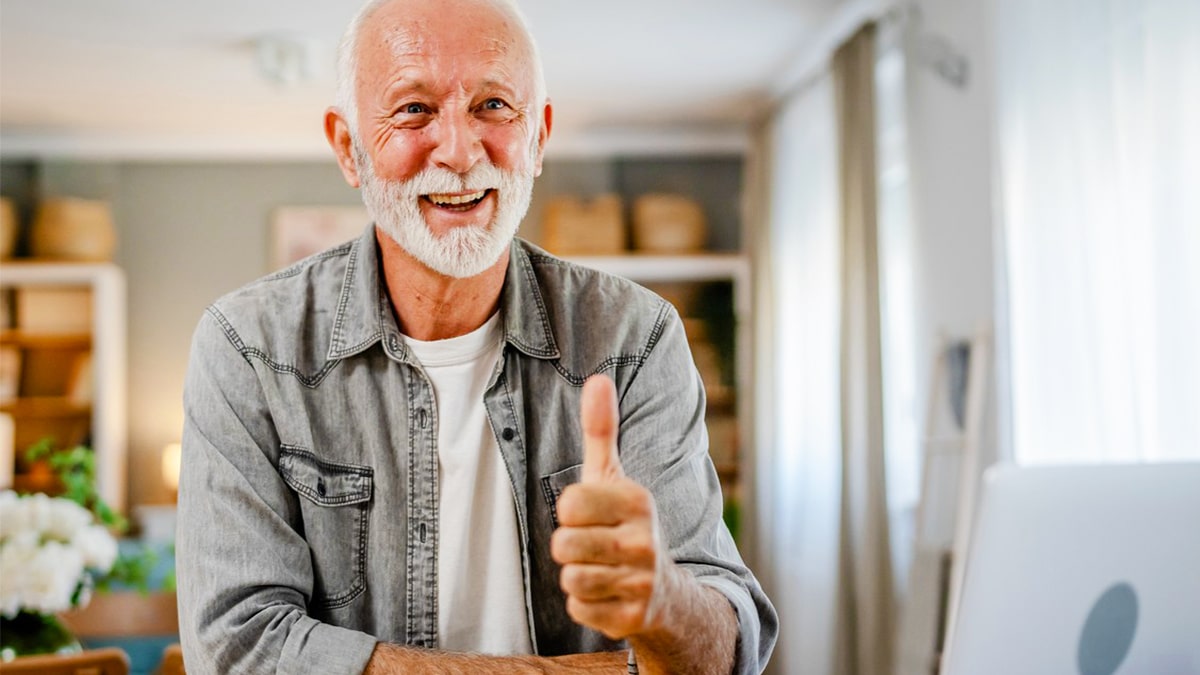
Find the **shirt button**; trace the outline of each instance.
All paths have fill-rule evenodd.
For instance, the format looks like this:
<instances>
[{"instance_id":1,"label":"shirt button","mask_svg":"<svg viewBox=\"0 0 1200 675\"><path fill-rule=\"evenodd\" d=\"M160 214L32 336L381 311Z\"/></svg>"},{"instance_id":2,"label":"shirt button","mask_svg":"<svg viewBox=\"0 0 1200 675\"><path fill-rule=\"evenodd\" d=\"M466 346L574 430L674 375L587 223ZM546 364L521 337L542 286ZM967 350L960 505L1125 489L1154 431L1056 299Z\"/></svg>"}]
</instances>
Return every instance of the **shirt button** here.
<instances>
[{"instance_id":1,"label":"shirt button","mask_svg":"<svg viewBox=\"0 0 1200 675\"><path fill-rule=\"evenodd\" d=\"M418 417L419 425L422 429L426 428L427 424L427 414L425 408L419 408L418 411Z\"/></svg>"},{"instance_id":2,"label":"shirt button","mask_svg":"<svg viewBox=\"0 0 1200 675\"><path fill-rule=\"evenodd\" d=\"M515 436L515 431L511 428L504 428L501 435L505 442L512 441Z\"/></svg>"},{"instance_id":3,"label":"shirt button","mask_svg":"<svg viewBox=\"0 0 1200 675\"><path fill-rule=\"evenodd\" d=\"M397 351L399 348L399 340L397 336L391 335L388 339L388 343L390 347L393 351Z\"/></svg>"},{"instance_id":4,"label":"shirt button","mask_svg":"<svg viewBox=\"0 0 1200 675\"><path fill-rule=\"evenodd\" d=\"M323 479L318 479L316 487L317 492L319 496L324 497L326 496L326 487Z\"/></svg>"}]
</instances>

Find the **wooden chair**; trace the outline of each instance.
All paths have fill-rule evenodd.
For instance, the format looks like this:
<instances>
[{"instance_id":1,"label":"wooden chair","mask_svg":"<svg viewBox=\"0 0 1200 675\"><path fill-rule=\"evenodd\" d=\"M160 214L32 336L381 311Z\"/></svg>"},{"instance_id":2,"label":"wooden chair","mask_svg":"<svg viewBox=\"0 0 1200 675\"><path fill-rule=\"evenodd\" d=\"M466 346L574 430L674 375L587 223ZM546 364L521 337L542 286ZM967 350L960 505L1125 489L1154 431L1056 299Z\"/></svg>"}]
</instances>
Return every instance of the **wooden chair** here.
<instances>
[{"instance_id":1,"label":"wooden chair","mask_svg":"<svg viewBox=\"0 0 1200 675\"><path fill-rule=\"evenodd\" d=\"M19 657L7 663L0 663L0 672L4 675L128 675L130 671L129 657L120 648L90 649L74 655L46 655Z\"/></svg>"},{"instance_id":2,"label":"wooden chair","mask_svg":"<svg viewBox=\"0 0 1200 675\"><path fill-rule=\"evenodd\" d=\"M85 608L64 613L61 618L76 637L91 647L116 647L124 649L134 672L152 672L159 664L165 646L178 642L179 631L176 596L174 592L160 592L142 593L135 591L95 593Z\"/></svg>"},{"instance_id":3,"label":"wooden chair","mask_svg":"<svg viewBox=\"0 0 1200 675\"><path fill-rule=\"evenodd\" d=\"M155 674L156 675L185 675L183 657L181 645L177 643L167 647L164 651L160 665Z\"/></svg>"},{"instance_id":4,"label":"wooden chair","mask_svg":"<svg viewBox=\"0 0 1200 675\"><path fill-rule=\"evenodd\" d=\"M136 591L118 591L105 593L95 593L86 607L65 613L61 617L73 634L80 638L108 638L117 637L177 634L179 630L176 594L172 592L153 592L144 594Z\"/></svg>"}]
</instances>

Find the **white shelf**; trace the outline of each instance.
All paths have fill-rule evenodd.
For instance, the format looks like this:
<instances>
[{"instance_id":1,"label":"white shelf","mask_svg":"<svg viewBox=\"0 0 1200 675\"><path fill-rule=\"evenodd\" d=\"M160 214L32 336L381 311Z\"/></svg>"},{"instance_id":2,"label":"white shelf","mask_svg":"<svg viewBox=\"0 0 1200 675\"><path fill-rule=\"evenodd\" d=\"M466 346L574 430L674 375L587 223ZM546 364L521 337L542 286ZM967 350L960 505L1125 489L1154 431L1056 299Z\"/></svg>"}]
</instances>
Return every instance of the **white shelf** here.
<instances>
[{"instance_id":1,"label":"white shelf","mask_svg":"<svg viewBox=\"0 0 1200 675\"><path fill-rule=\"evenodd\" d=\"M566 256L567 260L588 267L626 278L639 283L730 281L734 286L735 313L740 325L746 326L751 303L751 271L748 257L739 253L716 253L673 255L662 255L630 253L625 255L602 256ZM739 339L749 339L747 335L739 335Z\"/></svg>"},{"instance_id":2,"label":"white shelf","mask_svg":"<svg viewBox=\"0 0 1200 675\"><path fill-rule=\"evenodd\" d=\"M718 253L687 255L656 255L631 253L626 255L604 256L573 256L566 258L575 263L641 282L701 281L742 280L748 272L748 263L745 257L739 254L724 254Z\"/></svg>"},{"instance_id":3,"label":"white shelf","mask_svg":"<svg viewBox=\"0 0 1200 675\"><path fill-rule=\"evenodd\" d=\"M91 446L96 455L97 488L102 498L118 512L125 512L127 446L126 407L126 284L122 270L110 263L82 263L7 261L0 267L0 289L25 286L58 287L67 286L90 287L93 297L91 339L93 378L91 434Z\"/></svg>"}]
</instances>

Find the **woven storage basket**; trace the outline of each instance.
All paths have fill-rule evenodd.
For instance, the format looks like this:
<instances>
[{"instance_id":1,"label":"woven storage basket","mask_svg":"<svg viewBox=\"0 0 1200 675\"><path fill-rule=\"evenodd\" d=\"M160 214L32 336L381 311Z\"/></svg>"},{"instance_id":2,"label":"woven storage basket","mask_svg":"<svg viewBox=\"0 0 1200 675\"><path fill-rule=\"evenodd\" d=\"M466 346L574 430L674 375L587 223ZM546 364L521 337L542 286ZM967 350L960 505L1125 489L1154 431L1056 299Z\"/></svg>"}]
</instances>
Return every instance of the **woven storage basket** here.
<instances>
[{"instance_id":1,"label":"woven storage basket","mask_svg":"<svg viewBox=\"0 0 1200 675\"><path fill-rule=\"evenodd\" d=\"M48 259L88 261L111 261L116 245L116 236L110 205L104 201L69 198L59 198L45 201L38 208L31 232L31 250L35 257Z\"/></svg>"},{"instance_id":2,"label":"woven storage basket","mask_svg":"<svg viewBox=\"0 0 1200 675\"><path fill-rule=\"evenodd\" d=\"M587 202L575 196L562 196L554 198L545 206L543 221L543 242L547 250L558 255L601 255L623 253L627 248L627 237L622 215L622 204L619 196L607 193Z\"/></svg>"},{"instance_id":3,"label":"woven storage basket","mask_svg":"<svg viewBox=\"0 0 1200 675\"><path fill-rule=\"evenodd\" d=\"M633 208L633 232L634 248L639 251L662 253L688 253L704 250L707 240L707 230L704 213L696 202L682 195L661 193L649 193L635 200Z\"/></svg>"}]
</instances>

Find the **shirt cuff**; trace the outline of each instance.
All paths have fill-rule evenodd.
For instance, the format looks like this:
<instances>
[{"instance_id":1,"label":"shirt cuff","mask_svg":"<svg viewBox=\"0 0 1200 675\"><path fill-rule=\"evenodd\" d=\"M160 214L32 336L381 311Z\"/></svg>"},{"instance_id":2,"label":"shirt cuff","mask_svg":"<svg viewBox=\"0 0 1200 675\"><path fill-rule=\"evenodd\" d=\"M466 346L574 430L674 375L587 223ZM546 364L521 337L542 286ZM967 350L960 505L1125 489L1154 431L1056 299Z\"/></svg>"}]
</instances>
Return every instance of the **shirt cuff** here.
<instances>
[{"instance_id":1,"label":"shirt cuff","mask_svg":"<svg viewBox=\"0 0 1200 675\"><path fill-rule=\"evenodd\" d=\"M373 637L365 633L322 623L306 616L299 619L290 630L281 655L278 672L295 673L327 673L331 675L361 675L372 655L378 641Z\"/></svg>"},{"instance_id":2,"label":"shirt cuff","mask_svg":"<svg viewBox=\"0 0 1200 675\"><path fill-rule=\"evenodd\" d=\"M719 592L728 599L735 612L738 624L738 633L733 672L739 675L756 675L761 673L766 664L759 662L760 626L757 609L752 598L742 586L726 578L714 575L696 577L698 582Z\"/></svg>"}]
</instances>

